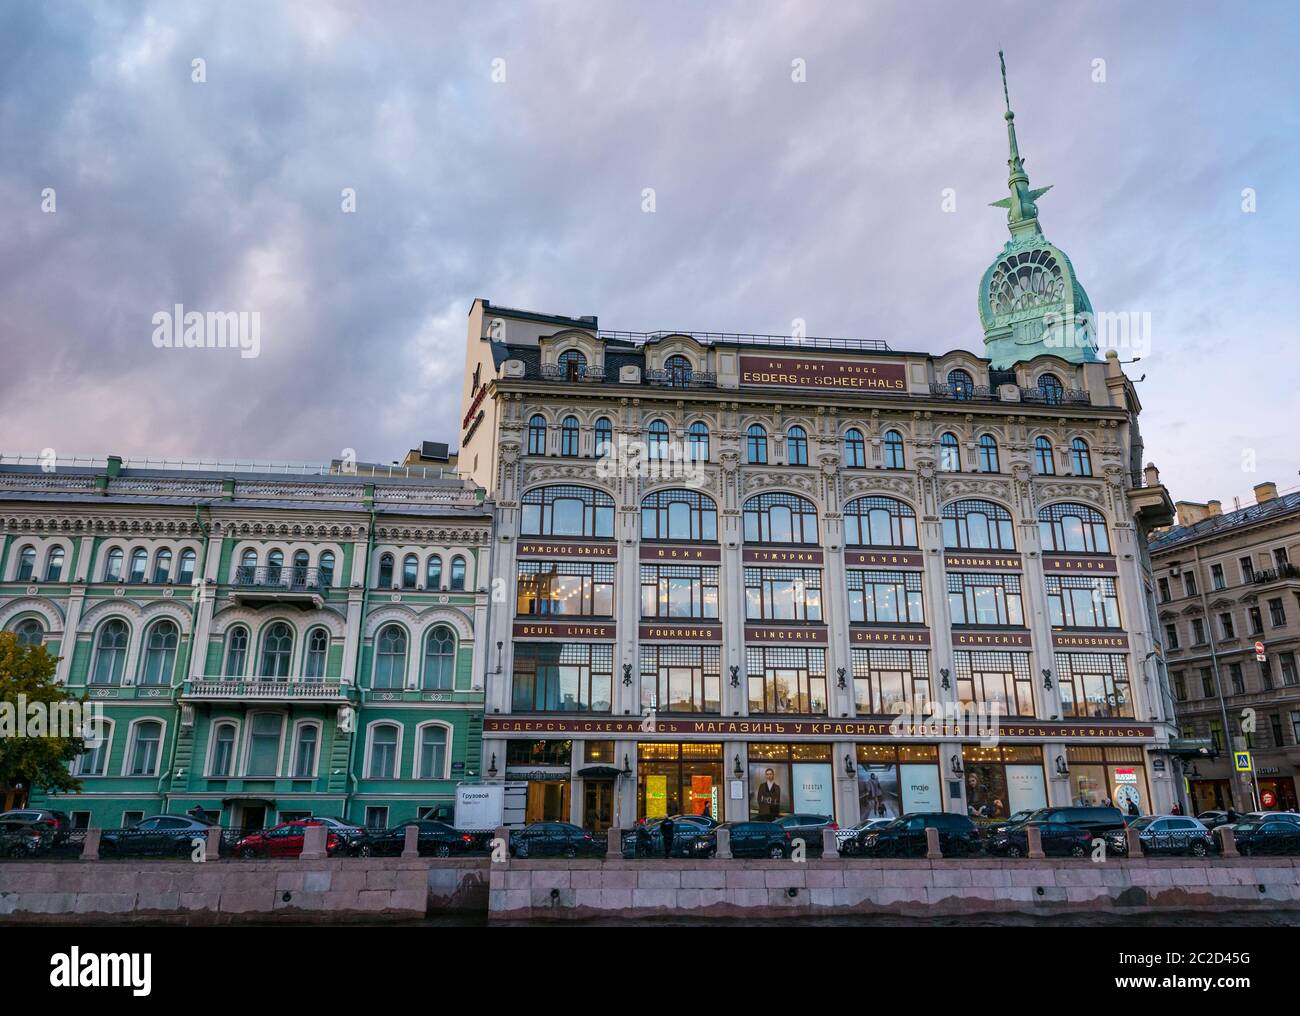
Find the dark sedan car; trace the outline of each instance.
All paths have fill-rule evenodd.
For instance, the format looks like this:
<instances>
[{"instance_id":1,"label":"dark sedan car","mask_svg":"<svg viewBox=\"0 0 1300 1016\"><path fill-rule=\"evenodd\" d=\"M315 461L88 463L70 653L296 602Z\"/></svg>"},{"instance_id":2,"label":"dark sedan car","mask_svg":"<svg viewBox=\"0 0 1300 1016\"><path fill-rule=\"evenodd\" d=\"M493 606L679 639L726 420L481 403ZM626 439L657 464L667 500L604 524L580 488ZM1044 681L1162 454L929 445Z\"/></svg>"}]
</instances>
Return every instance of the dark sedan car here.
<instances>
[{"instance_id":1,"label":"dark sedan car","mask_svg":"<svg viewBox=\"0 0 1300 1016\"><path fill-rule=\"evenodd\" d=\"M1034 821L1062 823L1083 827L1093 838L1107 838L1109 834L1116 832L1123 833L1130 818L1115 807L1091 806L1065 806L1040 809L1034 816Z\"/></svg>"},{"instance_id":2,"label":"dark sedan car","mask_svg":"<svg viewBox=\"0 0 1300 1016\"><path fill-rule=\"evenodd\" d=\"M425 819L404 822L390 829L371 830L355 851L362 856L399 856L405 848L406 831L409 826L418 826L417 849L420 856L450 857L454 854L466 853L476 849L476 837L472 834L460 831L443 822Z\"/></svg>"},{"instance_id":3,"label":"dark sedan car","mask_svg":"<svg viewBox=\"0 0 1300 1016\"><path fill-rule=\"evenodd\" d=\"M774 822L760 821L740 821L723 823L695 840L694 856L714 857L717 853L717 829L728 829L731 855L735 858L768 858L777 859L791 856L791 838L790 833Z\"/></svg>"},{"instance_id":4,"label":"dark sedan car","mask_svg":"<svg viewBox=\"0 0 1300 1016\"><path fill-rule=\"evenodd\" d=\"M1194 857L1203 857L1218 848L1213 835L1200 820L1184 815L1142 815L1130 822L1128 828L1136 831L1141 842L1143 854L1190 854ZM1128 834L1121 828L1106 834L1106 849L1117 856L1122 858L1128 854Z\"/></svg>"},{"instance_id":5,"label":"dark sedan car","mask_svg":"<svg viewBox=\"0 0 1300 1016\"><path fill-rule=\"evenodd\" d=\"M673 843L671 855L675 857L698 856L695 846L696 839L707 834L717 827L717 821L708 815L670 815L673 826ZM624 858L663 858L662 819L639 824L623 836L622 847Z\"/></svg>"},{"instance_id":6,"label":"dark sedan car","mask_svg":"<svg viewBox=\"0 0 1300 1016\"><path fill-rule=\"evenodd\" d=\"M521 859L555 857L597 856L604 853L604 844L597 842L591 833L569 823L555 822L536 822L519 829L510 830L509 849L511 856Z\"/></svg>"},{"instance_id":7,"label":"dark sedan car","mask_svg":"<svg viewBox=\"0 0 1300 1016\"><path fill-rule=\"evenodd\" d=\"M1016 812L1006 819L998 820L985 827L986 836L997 836L1011 829L1019 827L1034 818L1042 809L1024 809Z\"/></svg>"},{"instance_id":8,"label":"dark sedan car","mask_svg":"<svg viewBox=\"0 0 1300 1016\"><path fill-rule=\"evenodd\" d=\"M1029 828L1035 828L1039 831L1043 853L1050 857L1084 857L1091 851L1092 838L1086 829L1065 823L1030 821L1017 824L999 833L991 834L987 842L987 850L993 854L1014 857L1028 856L1028 850Z\"/></svg>"},{"instance_id":9,"label":"dark sedan car","mask_svg":"<svg viewBox=\"0 0 1300 1016\"><path fill-rule=\"evenodd\" d=\"M838 827L832 816L804 813L780 814L774 822L790 834L791 841L802 839L805 844L805 849L808 855L820 856L823 851L823 830L829 828L836 831Z\"/></svg>"},{"instance_id":10,"label":"dark sedan car","mask_svg":"<svg viewBox=\"0 0 1300 1016\"><path fill-rule=\"evenodd\" d=\"M1270 818L1258 822L1248 821L1238 822L1233 831L1238 851L1244 856L1300 856L1300 826L1294 822L1278 818Z\"/></svg>"},{"instance_id":11,"label":"dark sedan car","mask_svg":"<svg viewBox=\"0 0 1300 1016\"><path fill-rule=\"evenodd\" d=\"M100 844L100 853L107 858L116 855L188 857L196 847L196 841L205 841L211 824L187 816L159 815L146 818L124 829L103 831Z\"/></svg>"},{"instance_id":12,"label":"dark sedan car","mask_svg":"<svg viewBox=\"0 0 1300 1016\"><path fill-rule=\"evenodd\" d=\"M940 851L947 857L976 854L982 851L982 842L979 831L974 822L967 816L943 813L910 813L901 816L883 828L868 832L862 839L860 847L863 857L923 857L927 851L927 829L932 828L938 830Z\"/></svg>"}]
</instances>

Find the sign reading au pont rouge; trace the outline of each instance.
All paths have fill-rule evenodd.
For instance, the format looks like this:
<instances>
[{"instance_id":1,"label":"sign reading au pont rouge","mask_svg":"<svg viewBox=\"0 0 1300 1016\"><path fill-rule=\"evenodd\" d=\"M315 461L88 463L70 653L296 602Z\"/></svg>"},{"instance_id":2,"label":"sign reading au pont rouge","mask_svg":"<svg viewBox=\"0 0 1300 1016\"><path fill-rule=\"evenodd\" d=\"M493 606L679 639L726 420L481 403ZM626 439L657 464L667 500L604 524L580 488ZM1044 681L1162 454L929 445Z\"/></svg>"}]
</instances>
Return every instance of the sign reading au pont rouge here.
<instances>
[{"instance_id":1,"label":"sign reading au pont rouge","mask_svg":"<svg viewBox=\"0 0 1300 1016\"><path fill-rule=\"evenodd\" d=\"M740 358L741 384L751 386L806 387L852 390L871 390L902 393L906 391L905 366L900 363L841 360L813 357L742 354Z\"/></svg>"}]
</instances>

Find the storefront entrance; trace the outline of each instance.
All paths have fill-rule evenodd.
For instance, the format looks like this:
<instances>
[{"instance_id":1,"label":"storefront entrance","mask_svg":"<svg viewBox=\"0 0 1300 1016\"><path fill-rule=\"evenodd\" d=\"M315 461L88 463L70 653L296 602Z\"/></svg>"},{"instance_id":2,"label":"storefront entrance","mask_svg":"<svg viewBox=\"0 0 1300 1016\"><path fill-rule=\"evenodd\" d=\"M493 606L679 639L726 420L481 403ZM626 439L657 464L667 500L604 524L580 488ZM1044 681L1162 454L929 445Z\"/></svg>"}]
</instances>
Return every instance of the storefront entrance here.
<instances>
[{"instance_id":1,"label":"storefront entrance","mask_svg":"<svg viewBox=\"0 0 1300 1016\"><path fill-rule=\"evenodd\" d=\"M998 746L964 745L962 755L965 778L967 813L973 819L1005 819L1016 813L1047 807L1046 787L1041 747L1002 745Z\"/></svg>"},{"instance_id":2,"label":"storefront entrance","mask_svg":"<svg viewBox=\"0 0 1300 1016\"><path fill-rule=\"evenodd\" d=\"M584 784L584 795L583 824L584 828L595 833L605 832L612 826L613 820L614 790L615 782L611 779L585 779Z\"/></svg>"},{"instance_id":3,"label":"storefront entrance","mask_svg":"<svg viewBox=\"0 0 1300 1016\"><path fill-rule=\"evenodd\" d=\"M1297 797L1294 779L1288 778L1280 778L1258 777L1258 792L1261 808L1266 811L1297 811Z\"/></svg>"},{"instance_id":4,"label":"storefront entrance","mask_svg":"<svg viewBox=\"0 0 1300 1016\"><path fill-rule=\"evenodd\" d=\"M1210 780L1198 779L1189 781L1193 807L1195 814L1213 810L1226 810L1231 806L1232 799L1228 780Z\"/></svg>"},{"instance_id":5,"label":"storefront entrance","mask_svg":"<svg viewBox=\"0 0 1300 1016\"><path fill-rule=\"evenodd\" d=\"M638 744L637 788L638 792L638 819L656 820L670 815L685 814L708 815L720 821L724 821L722 758L721 743L653 743L643 742Z\"/></svg>"},{"instance_id":6,"label":"storefront entrance","mask_svg":"<svg viewBox=\"0 0 1300 1016\"><path fill-rule=\"evenodd\" d=\"M570 785L568 780L529 780L525 816L525 821L529 823L547 821L568 822L570 818L569 803L569 795Z\"/></svg>"},{"instance_id":7,"label":"storefront entrance","mask_svg":"<svg viewBox=\"0 0 1300 1016\"><path fill-rule=\"evenodd\" d=\"M1152 814L1152 802L1147 780L1143 749L1134 747L1092 747L1072 746L1067 748L1066 758L1068 762L1072 804L1080 806L1114 806L1126 813Z\"/></svg>"}]
</instances>

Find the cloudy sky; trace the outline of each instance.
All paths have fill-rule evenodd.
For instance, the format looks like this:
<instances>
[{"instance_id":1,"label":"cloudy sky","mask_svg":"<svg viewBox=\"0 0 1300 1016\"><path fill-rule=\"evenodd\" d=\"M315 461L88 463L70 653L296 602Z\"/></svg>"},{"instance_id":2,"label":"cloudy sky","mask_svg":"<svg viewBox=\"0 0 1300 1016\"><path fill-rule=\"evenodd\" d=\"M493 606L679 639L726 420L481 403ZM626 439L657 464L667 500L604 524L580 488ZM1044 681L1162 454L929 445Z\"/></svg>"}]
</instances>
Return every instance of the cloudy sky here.
<instances>
[{"instance_id":1,"label":"cloudy sky","mask_svg":"<svg viewBox=\"0 0 1300 1016\"><path fill-rule=\"evenodd\" d=\"M1300 13L1294 3L1180 4L633 2L454 3L30 3L6 0L0 14L0 451L322 460L354 447L362 459L391 461L421 439L455 440L466 314L473 297L559 314L598 314L603 328L785 332L801 317L812 334L883 338L899 350L983 349L975 300L979 276L1006 239L1005 214L986 205L1005 194L1006 155L997 49L1005 47L1022 151L1033 186L1056 185L1038 204L1046 235L1068 252L1097 309L1151 314L1150 352L1136 365L1148 451L1178 499L1249 497L1254 482L1297 483L1297 257L1300 240ZM153 347L153 315L178 303L192 310L260 310L261 356ZM343 189L355 189L356 212L341 211ZM655 212L642 211L644 188L655 189Z\"/></svg>"}]
</instances>

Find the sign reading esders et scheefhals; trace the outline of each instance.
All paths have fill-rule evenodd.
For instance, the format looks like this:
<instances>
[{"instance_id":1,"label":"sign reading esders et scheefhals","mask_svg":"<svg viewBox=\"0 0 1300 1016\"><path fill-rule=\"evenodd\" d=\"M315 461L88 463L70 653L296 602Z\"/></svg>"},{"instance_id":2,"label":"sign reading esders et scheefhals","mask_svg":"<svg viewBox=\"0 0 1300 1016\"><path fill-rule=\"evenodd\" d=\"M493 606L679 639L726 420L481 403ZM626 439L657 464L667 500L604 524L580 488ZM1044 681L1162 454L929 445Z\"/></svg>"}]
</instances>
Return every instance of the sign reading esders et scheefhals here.
<instances>
[{"instance_id":1,"label":"sign reading esders et scheefhals","mask_svg":"<svg viewBox=\"0 0 1300 1016\"><path fill-rule=\"evenodd\" d=\"M907 389L905 367L900 363L842 360L813 357L742 354L740 358L741 384L746 386L777 387L808 387L905 393Z\"/></svg>"}]
</instances>

